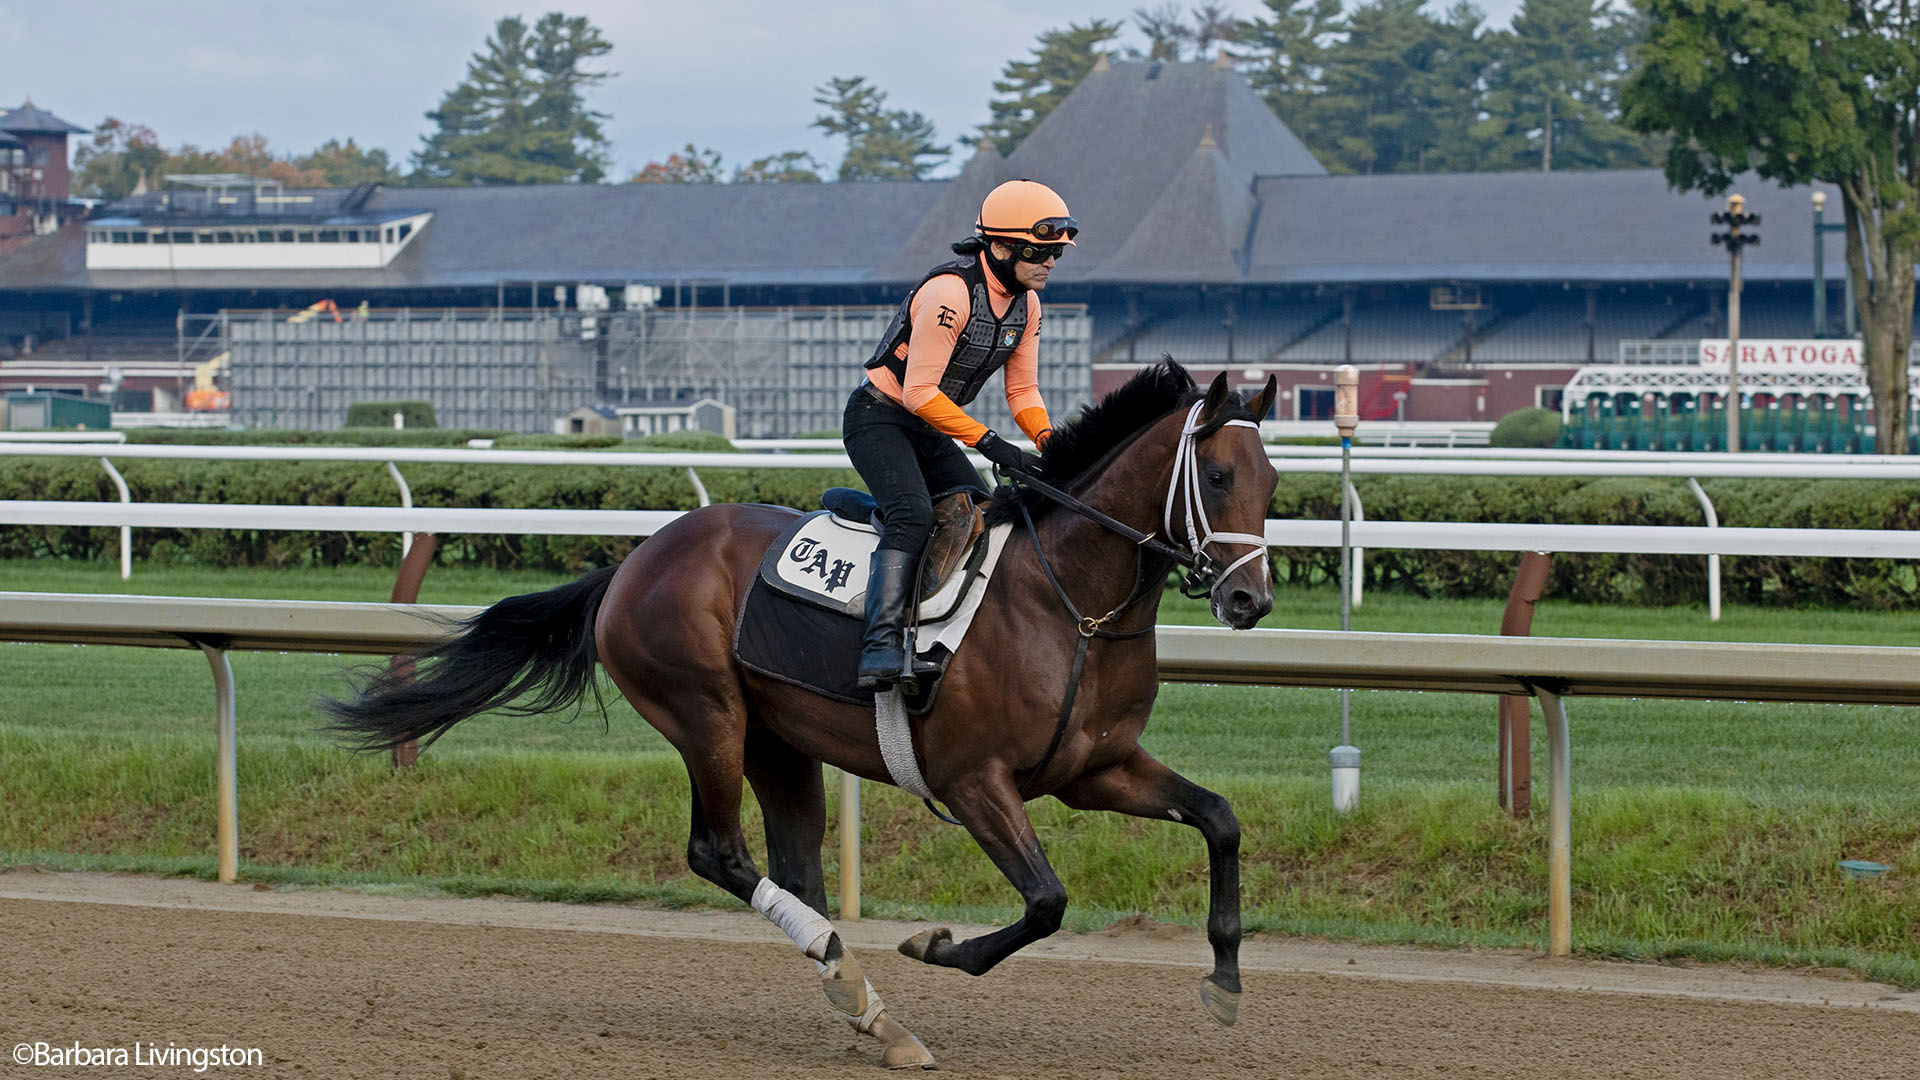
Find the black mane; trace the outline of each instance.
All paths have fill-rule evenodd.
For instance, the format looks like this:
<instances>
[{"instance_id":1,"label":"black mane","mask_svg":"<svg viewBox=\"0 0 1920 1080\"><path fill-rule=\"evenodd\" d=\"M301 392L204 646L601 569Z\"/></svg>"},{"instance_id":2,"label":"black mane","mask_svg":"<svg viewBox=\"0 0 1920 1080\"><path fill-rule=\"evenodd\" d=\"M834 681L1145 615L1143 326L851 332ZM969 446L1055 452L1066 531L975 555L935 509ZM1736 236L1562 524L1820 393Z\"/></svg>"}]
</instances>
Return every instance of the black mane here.
<instances>
[{"instance_id":1,"label":"black mane","mask_svg":"<svg viewBox=\"0 0 1920 1080\"><path fill-rule=\"evenodd\" d=\"M1099 402L1085 406L1071 421L1057 425L1041 452L1043 480L1072 492L1116 451L1153 423L1177 409L1187 407L1205 395L1189 373L1168 355L1158 363L1141 370ZM1002 485L988 507L987 520L990 525L1017 520L1021 504L1037 518L1057 504L1032 490L1011 490ZM1239 395L1233 395L1217 420L1222 423L1245 411L1235 409Z\"/></svg>"}]
</instances>

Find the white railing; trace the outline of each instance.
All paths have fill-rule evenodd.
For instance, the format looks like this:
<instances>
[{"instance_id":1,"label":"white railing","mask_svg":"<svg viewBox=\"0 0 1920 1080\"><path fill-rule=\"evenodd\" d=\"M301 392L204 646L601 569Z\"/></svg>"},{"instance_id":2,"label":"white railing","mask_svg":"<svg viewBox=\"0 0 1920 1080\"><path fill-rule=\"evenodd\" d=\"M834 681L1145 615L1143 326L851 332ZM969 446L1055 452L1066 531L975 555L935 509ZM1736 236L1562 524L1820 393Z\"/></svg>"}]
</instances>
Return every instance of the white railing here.
<instances>
[{"instance_id":1,"label":"white railing","mask_svg":"<svg viewBox=\"0 0 1920 1080\"><path fill-rule=\"evenodd\" d=\"M1677 526L1651 530L1630 541L1620 527L1499 524L1475 527L1462 523L1368 522L1355 491L1356 527L1353 540L1352 601L1363 603L1364 553L1367 548L1471 550L1482 536L1497 545L1482 550L1552 550L1570 553L1706 554L1710 621L1721 615L1720 557L1740 554L1911 557L1878 553L1888 545L1878 541L1816 551L1766 550L1768 534L1784 540L1783 530L1744 530L1756 535L1735 539L1718 527L1718 513L1697 480L1735 478L1920 480L1920 462L1910 457L1877 455L1741 454L1700 455L1599 451L1403 448L1354 451L1351 467L1354 474L1558 477L1640 476L1687 480L1714 540L1688 537L1680 550L1665 545L1683 543ZM244 508L253 525L200 525L187 518L131 514L132 497L111 459L368 462L384 464L398 485L403 506L411 506L410 489L397 463L684 468L701 506L710 501L699 468L847 470L852 463L832 440L763 440L753 445L829 452L720 453L287 446L202 446L163 444L0 443L0 456L97 457L120 491L123 520L88 519L90 524L121 527L121 576L130 580L132 525L225 528L258 527L266 520L307 520L272 508ZM634 527L644 519L570 517L594 511L469 511L480 514L511 513L543 527L522 528L501 517L427 516L406 521L441 520L448 532L544 532L577 535L651 535ZM1269 447L1269 458L1282 473L1335 474L1340 468L1338 447ZM1331 523L1268 523L1273 546L1339 546L1319 541ZM271 525L288 529L337 528L403 532L406 547L413 532L437 531L421 523L387 531L381 523L402 519L375 517L366 525ZM80 524L70 516L56 520L26 520L19 505L0 519L1 524ZM1843 541L1833 530L1813 530L1830 541ZM1618 546L1627 542L1654 545L1634 549Z\"/></svg>"}]
</instances>

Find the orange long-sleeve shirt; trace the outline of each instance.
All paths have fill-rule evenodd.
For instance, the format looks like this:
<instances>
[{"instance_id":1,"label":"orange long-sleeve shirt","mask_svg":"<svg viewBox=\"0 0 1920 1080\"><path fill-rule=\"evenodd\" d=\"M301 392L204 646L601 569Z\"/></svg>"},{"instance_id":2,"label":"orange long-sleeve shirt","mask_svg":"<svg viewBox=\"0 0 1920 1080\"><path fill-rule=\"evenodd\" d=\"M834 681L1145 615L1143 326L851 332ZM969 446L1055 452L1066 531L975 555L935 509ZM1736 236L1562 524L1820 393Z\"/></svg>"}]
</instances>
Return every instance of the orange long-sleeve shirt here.
<instances>
[{"instance_id":1,"label":"orange long-sleeve shirt","mask_svg":"<svg viewBox=\"0 0 1920 1080\"><path fill-rule=\"evenodd\" d=\"M904 350L906 376L904 384L883 366L867 370L867 377L877 388L942 432L972 447L988 430L938 388L957 341L971 314L970 290L962 277L945 273L922 284L908 307L912 331ZM1021 429L1038 445L1050 431L1048 414L1038 387L1038 340L1043 318L1038 293L1029 292L1026 330L1002 371L1008 405ZM984 274L994 315L1003 317L1015 299L990 270Z\"/></svg>"}]
</instances>

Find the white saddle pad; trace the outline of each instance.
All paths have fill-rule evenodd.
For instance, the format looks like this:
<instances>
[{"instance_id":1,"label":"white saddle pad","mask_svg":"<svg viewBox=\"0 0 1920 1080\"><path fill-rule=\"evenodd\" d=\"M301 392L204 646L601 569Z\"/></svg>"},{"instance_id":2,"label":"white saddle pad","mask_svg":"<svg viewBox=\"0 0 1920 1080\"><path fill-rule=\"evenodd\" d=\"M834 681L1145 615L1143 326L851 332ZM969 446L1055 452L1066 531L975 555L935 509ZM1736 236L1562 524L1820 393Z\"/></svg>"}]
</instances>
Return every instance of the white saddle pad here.
<instances>
[{"instance_id":1,"label":"white saddle pad","mask_svg":"<svg viewBox=\"0 0 1920 1080\"><path fill-rule=\"evenodd\" d=\"M855 525L828 512L811 515L791 538L771 568L787 592L803 591L825 606L838 607L855 616L864 616L864 598L871 556L879 541L878 533L869 526ZM963 595L977 595L983 588L967 589L968 576L964 567L949 576L934 595L921 601L918 621L924 626L953 617ZM1008 527L993 529L987 538L989 549L978 575L982 586L1000 552ZM921 640L922 647L932 644L930 640Z\"/></svg>"}]
</instances>

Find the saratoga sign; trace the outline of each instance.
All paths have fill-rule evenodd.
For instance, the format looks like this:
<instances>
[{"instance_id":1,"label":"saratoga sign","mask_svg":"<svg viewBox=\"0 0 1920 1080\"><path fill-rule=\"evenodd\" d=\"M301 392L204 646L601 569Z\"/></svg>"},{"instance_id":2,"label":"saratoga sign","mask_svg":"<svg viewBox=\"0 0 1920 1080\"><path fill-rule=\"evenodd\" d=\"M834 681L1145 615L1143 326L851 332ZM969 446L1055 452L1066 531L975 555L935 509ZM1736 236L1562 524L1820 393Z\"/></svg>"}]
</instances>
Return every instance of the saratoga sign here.
<instances>
[{"instance_id":1,"label":"saratoga sign","mask_svg":"<svg viewBox=\"0 0 1920 1080\"><path fill-rule=\"evenodd\" d=\"M1862 354L1861 341L1853 339L1825 339L1787 340L1742 338L1740 342L1739 368L1742 372L1823 370L1839 372L1860 369ZM1729 341L1723 339L1704 339L1699 342L1699 364L1704 368L1722 371L1728 368Z\"/></svg>"}]
</instances>

